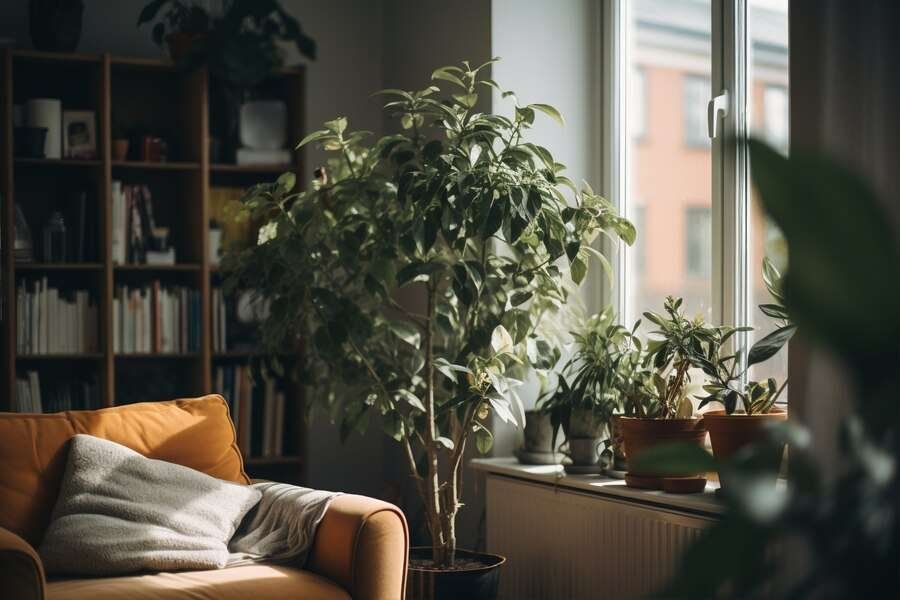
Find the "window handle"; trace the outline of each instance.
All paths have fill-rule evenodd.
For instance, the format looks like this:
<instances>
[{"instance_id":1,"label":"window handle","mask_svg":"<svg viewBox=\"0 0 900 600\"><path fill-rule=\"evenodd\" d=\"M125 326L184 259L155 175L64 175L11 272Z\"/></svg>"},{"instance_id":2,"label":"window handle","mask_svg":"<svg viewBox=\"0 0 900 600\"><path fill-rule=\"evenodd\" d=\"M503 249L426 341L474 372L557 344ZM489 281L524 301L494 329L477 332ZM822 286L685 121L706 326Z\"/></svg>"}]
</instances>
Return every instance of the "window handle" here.
<instances>
[{"instance_id":1,"label":"window handle","mask_svg":"<svg viewBox=\"0 0 900 600\"><path fill-rule=\"evenodd\" d=\"M709 101L708 106L708 134L711 139L715 139L720 133L719 126L720 118L723 119L728 116L729 95L726 89L723 92Z\"/></svg>"}]
</instances>

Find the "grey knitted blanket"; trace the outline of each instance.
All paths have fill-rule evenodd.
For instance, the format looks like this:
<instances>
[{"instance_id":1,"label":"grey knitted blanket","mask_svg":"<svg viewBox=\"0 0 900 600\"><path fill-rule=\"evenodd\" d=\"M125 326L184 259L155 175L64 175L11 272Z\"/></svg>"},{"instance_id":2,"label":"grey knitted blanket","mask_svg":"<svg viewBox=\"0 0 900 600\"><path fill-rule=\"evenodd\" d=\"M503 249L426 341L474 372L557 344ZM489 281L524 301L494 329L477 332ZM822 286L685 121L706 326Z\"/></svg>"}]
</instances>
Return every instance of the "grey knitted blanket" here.
<instances>
[{"instance_id":1,"label":"grey knitted blanket","mask_svg":"<svg viewBox=\"0 0 900 600\"><path fill-rule=\"evenodd\" d=\"M330 503L339 493L310 489L276 482L258 482L251 486L261 493L261 499L246 517L228 545L229 552L228 567L263 561L289 561L298 565L304 564L312 545L317 527L324 517Z\"/></svg>"}]
</instances>

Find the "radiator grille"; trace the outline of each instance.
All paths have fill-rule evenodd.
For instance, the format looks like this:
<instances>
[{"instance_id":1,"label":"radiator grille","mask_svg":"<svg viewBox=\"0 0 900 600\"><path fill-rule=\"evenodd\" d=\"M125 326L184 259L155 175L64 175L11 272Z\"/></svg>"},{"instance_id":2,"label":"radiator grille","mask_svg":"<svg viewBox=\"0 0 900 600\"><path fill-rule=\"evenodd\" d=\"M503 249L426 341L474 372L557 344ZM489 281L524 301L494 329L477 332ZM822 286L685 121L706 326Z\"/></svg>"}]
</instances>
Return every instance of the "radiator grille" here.
<instances>
[{"instance_id":1,"label":"radiator grille","mask_svg":"<svg viewBox=\"0 0 900 600\"><path fill-rule=\"evenodd\" d=\"M638 598L658 590L672 575L681 554L709 522L706 518L665 511L569 490L525 482L499 476L487 476L487 546L489 552L505 555L508 559L501 575L501 598L529 600L584 600Z\"/></svg>"}]
</instances>

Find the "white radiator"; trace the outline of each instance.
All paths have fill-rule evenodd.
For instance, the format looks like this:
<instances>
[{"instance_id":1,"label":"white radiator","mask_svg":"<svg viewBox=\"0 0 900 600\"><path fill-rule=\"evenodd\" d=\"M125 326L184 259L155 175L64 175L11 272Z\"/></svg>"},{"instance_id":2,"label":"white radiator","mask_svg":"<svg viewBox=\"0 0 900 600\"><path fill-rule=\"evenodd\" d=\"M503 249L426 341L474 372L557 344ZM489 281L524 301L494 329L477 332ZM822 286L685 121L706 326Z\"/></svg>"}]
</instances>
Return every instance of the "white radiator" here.
<instances>
[{"instance_id":1,"label":"white radiator","mask_svg":"<svg viewBox=\"0 0 900 600\"><path fill-rule=\"evenodd\" d=\"M508 557L501 575L501 600L587 600L636 598L658 591L673 573L682 552L710 521L706 518L587 493L489 474L487 478L487 551Z\"/></svg>"}]
</instances>

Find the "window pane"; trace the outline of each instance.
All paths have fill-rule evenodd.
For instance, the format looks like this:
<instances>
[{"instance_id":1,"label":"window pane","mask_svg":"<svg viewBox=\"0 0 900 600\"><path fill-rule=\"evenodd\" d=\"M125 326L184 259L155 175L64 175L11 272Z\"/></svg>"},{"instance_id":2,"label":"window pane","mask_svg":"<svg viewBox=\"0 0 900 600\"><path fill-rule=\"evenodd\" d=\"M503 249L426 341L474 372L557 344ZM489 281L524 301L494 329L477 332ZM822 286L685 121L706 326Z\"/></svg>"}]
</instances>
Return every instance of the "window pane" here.
<instances>
[{"instance_id":1,"label":"window pane","mask_svg":"<svg viewBox=\"0 0 900 600\"><path fill-rule=\"evenodd\" d=\"M624 319L635 320L647 309L661 310L663 299L669 294L684 297L686 314L711 318L711 159L706 127L706 109L710 94L711 54L711 10L709 0L635 0L629 2L630 47L625 72L629 74L627 105L628 148L628 215L639 225L636 246L629 253Z\"/></svg>"},{"instance_id":2,"label":"window pane","mask_svg":"<svg viewBox=\"0 0 900 600\"><path fill-rule=\"evenodd\" d=\"M748 8L748 44L750 71L748 75L748 105L750 134L760 138L786 153L789 139L788 50L788 0L750 0ZM750 191L749 256L750 324L756 329L751 334L751 343L773 331L779 325L759 310L758 305L772 301L762 278L762 259L768 256L781 271L787 263L786 247L780 231L764 217L754 189ZM774 377L780 384L787 375L787 349L783 348L778 354L764 363L751 368L750 377L757 380ZM779 400L786 400L785 392Z\"/></svg>"}]
</instances>

